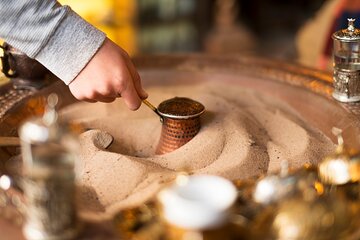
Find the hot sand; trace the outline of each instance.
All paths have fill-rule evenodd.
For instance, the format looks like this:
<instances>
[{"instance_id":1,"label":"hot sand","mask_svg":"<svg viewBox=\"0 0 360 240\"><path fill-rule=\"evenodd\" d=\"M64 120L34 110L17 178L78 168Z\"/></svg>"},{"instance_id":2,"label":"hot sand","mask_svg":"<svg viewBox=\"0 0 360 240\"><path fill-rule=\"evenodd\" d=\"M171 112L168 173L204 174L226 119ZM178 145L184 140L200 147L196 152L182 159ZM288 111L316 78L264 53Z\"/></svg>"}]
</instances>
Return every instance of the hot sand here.
<instances>
[{"instance_id":1,"label":"hot sand","mask_svg":"<svg viewBox=\"0 0 360 240\"><path fill-rule=\"evenodd\" d=\"M156 115L144 105L136 112L128 111L121 99L109 104L98 103L94 104L81 103L73 105L64 110L62 114L66 118L84 123L85 127L93 129L82 134L80 138L81 145L80 158L76 166L76 170L80 186L81 207L91 212L109 215L125 207L136 205L153 196L160 187L174 178L178 171L188 171L196 174L201 173L220 175L230 179L241 179L278 170L281 162L286 159L292 167L298 167L306 163L315 163L334 150L334 144L318 130L306 124L295 110L276 99L261 95L255 91L243 89L239 86L210 82L200 84L153 87L147 88L150 102L157 105L162 101L177 96L188 97L203 103L207 111L201 116L202 128L195 138L176 151L163 155L154 155L161 131L161 123ZM104 149L109 143L109 133L114 137L114 141L108 148Z\"/></svg>"}]
</instances>

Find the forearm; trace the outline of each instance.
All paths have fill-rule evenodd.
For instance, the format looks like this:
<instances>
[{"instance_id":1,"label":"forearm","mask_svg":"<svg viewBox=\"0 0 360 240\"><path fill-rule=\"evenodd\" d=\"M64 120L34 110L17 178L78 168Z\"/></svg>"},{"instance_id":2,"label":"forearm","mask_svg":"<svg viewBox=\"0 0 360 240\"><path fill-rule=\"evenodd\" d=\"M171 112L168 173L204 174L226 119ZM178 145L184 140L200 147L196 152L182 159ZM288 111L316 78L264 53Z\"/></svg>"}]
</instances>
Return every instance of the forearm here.
<instances>
[{"instance_id":1,"label":"forearm","mask_svg":"<svg viewBox=\"0 0 360 240\"><path fill-rule=\"evenodd\" d=\"M0 38L4 39L10 44L27 54L28 56L36 59L66 83L70 83L86 65L102 44L105 38L105 34L95 28L80 17L67 6L62 6L53 0L0 0Z\"/></svg>"}]
</instances>

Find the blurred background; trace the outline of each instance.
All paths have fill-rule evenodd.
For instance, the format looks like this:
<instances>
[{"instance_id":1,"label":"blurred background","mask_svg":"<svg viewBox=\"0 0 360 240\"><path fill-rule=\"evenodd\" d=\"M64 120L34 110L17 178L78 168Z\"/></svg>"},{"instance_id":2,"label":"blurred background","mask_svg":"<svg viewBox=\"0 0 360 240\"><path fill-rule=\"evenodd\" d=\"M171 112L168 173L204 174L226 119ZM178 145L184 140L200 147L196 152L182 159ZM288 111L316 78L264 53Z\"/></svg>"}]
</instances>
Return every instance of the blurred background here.
<instances>
[{"instance_id":1,"label":"blurred background","mask_svg":"<svg viewBox=\"0 0 360 240\"><path fill-rule=\"evenodd\" d=\"M65 5L69 5L78 13L88 21L106 33L110 38L129 52L132 56L145 54L168 53L184 53L197 52L215 54L249 54L267 58L277 59L299 63L308 66L325 70L331 70L332 64L332 47L331 34L335 31L346 27L346 17L360 17L360 0L100 0L58 0ZM360 19L354 24L359 28Z\"/></svg>"},{"instance_id":2,"label":"blurred background","mask_svg":"<svg viewBox=\"0 0 360 240\"><path fill-rule=\"evenodd\" d=\"M258 55L273 58L297 60L298 56L296 44L296 37L299 31L309 19L311 19L327 0L195 0L71 0L59 0L63 4L70 5L74 10L94 25L107 33L110 38L128 51L131 55L155 53L196 52L204 52L216 54L242 53Z\"/></svg>"}]
</instances>

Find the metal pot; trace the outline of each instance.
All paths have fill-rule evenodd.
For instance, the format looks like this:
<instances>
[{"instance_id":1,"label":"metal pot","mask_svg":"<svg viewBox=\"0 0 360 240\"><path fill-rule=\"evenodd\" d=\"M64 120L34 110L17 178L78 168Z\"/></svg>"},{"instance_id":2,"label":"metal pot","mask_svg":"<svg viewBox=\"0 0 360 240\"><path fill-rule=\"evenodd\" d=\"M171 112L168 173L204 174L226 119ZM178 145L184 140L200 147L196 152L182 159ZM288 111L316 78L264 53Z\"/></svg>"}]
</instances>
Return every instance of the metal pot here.
<instances>
[{"instance_id":1,"label":"metal pot","mask_svg":"<svg viewBox=\"0 0 360 240\"><path fill-rule=\"evenodd\" d=\"M161 103L157 109L158 114L161 116L162 122L163 124L159 143L156 150L156 154L163 154L174 151L182 146L188 142L199 132L201 125L200 120L200 116L205 112L205 107L200 103L191 99L182 97L176 97L165 101Z\"/></svg>"}]
</instances>

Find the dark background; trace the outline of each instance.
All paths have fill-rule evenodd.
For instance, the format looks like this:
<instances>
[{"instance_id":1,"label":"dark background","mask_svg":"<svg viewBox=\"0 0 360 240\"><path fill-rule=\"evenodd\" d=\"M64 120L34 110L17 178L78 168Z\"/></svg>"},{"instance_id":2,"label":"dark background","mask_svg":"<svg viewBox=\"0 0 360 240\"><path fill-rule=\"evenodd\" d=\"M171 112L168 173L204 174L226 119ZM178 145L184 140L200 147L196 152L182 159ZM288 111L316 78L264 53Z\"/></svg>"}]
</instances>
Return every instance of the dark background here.
<instances>
[{"instance_id":1,"label":"dark background","mask_svg":"<svg viewBox=\"0 0 360 240\"><path fill-rule=\"evenodd\" d=\"M257 55L289 59L296 57L296 51L294 45L294 41L295 35L301 26L319 10L325 0L236 0L236 22L240 24L247 29L256 40L257 45L253 52ZM163 4L171 2L174 4L182 0L163 1L159 0L158 6L155 4L151 7L145 7L141 5L142 1L139 1L140 12L139 17L139 23L141 31L146 32L147 40L153 31L154 35L146 44L142 44L141 50L145 53L158 52L175 52L206 51L205 47L205 43L209 34L214 27L217 8L215 0L185 0L193 4L193 8L185 13L176 12L165 17L159 16L158 9L164 7ZM173 35L173 44L162 44L163 40L159 32L163 32L167 37ZM184 42L179 43L177 35L172 32L179 24L183 24L180 28L182 32L182 41ZM160 29L163 28L163 31L154 31L152 29ZM158 40L162 43L155 44ZM193 33L195 28L196 34Z\"/></svg>"}]
</instances>

